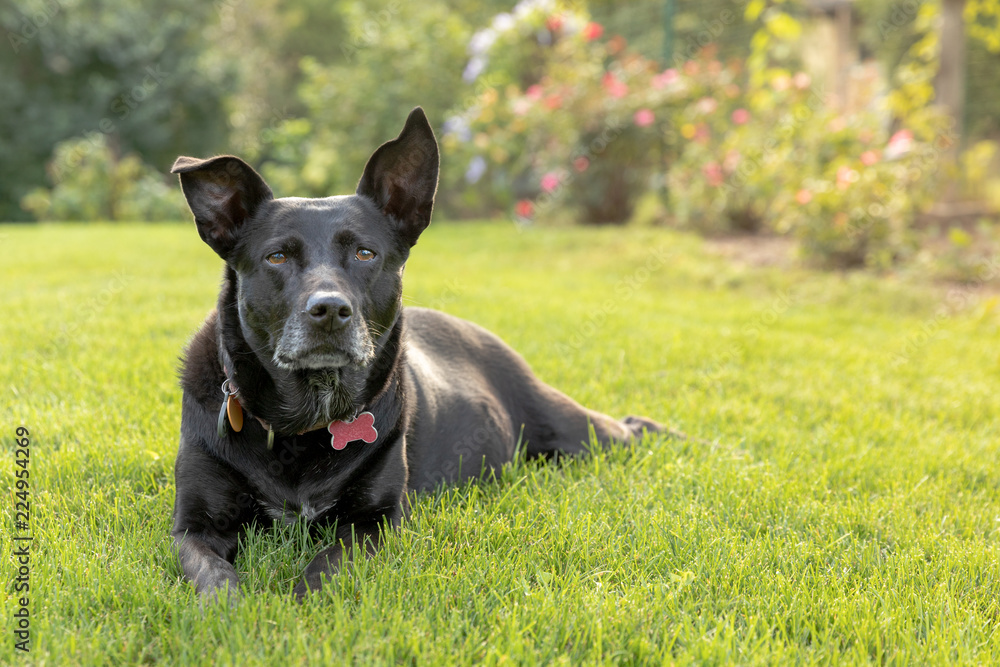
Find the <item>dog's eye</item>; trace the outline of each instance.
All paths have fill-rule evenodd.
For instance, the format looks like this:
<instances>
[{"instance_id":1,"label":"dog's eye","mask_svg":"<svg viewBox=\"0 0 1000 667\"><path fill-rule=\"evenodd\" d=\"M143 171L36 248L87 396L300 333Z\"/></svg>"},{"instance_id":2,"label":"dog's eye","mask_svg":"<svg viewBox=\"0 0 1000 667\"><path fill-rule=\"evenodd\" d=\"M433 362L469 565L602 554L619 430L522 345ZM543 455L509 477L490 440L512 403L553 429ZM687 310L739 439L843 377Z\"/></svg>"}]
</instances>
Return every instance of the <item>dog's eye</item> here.
<instances>
[{"instance_id":1,"label":"dog's eye","mask_svg":"<svg viewBox=\"0 0 1000 667\"><path fill-rule=\"evenodd\" d=\"M266 259L269 263L277 265L285 263L288 259L284 253L277 252L279 253L273 253L267 256Z\"/></svg>"},{"instance_id":2,"label":"dog's eye","mask_svg":"<svg viewBox=\"0 0 1000 667\"><path fill-rule=\"evenodd\" d=\"M369 261L375 258L375 252L365 248L359 248L356 253L356 258L361 261Z\"/></svg>"}]
</instances>

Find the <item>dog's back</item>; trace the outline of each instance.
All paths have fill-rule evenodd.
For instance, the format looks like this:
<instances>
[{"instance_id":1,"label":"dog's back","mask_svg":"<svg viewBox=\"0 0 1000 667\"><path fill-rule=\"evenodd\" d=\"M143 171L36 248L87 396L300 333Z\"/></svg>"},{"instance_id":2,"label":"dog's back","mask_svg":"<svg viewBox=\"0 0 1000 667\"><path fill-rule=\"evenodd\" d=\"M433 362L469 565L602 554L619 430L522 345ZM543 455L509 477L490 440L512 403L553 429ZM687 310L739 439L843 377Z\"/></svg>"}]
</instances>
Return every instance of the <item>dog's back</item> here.
<instances>
[{"instance_id":1,"label":"dog's back","mask_svg":"<svg viewBox=\"0 0 1000 667\"><path fill-rule=\"evenodd\" d=\"M622 422L583 407L564 394L539 380L522 357L493 333L473 323L434 310L412 307L405 309L405 366L412 388L412 408L407 447L411 488L423 489L444 481L454 481L497 469L511 459L520 440L528 456L582 453L590 439L589 428L593 428L599 441L626 440L635 432Z\"/></svg>"}]
</instances>

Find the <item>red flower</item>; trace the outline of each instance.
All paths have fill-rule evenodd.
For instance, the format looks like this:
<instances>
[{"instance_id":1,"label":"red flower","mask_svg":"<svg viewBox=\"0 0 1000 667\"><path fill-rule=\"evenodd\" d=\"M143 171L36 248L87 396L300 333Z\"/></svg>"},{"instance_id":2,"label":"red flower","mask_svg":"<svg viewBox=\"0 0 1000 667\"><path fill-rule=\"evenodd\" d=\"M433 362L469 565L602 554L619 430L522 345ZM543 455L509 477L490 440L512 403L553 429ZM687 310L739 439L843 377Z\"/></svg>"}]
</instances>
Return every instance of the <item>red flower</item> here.
<instances>
[{"instance_id":1,"label":"red flower","mask_svg":"<svg viewBox=\"0 0 1000 667\"><path fill-rule=\"evenodd\" d=\"M582 34L589 42L599 38L603 34L604 30L603 26L601 24L594 22L590 22L582 29Z\"/></svg>"},{"instance_id":2,"label":"red flower","mask_svg":"<svg viewBox=\"0 0 1000 667\"><path fill-rule=\"evenodd\" d=\"M515 206L515 212L518 217L525 218L530 218L533 214L534 205L530 200L519 200Z\"/></svg>"},{"instance_id":3,"label":"red flower","mask_svg":"<svg viewBox=\"0 0 1000 667\"><path fill-rule=\"evenodd\" d=\"M562 104L562 98L558 94L554 94L545 98L544 102L545 106L549 109L554 110L561 108Z\"/></svg>"},{"instance_id":4,"label":"red flower","mask_svg":"<svg viewBox=\"0 0 1000 667\"><path fill-rule=\"evenodd\" d=\"M548 18L546 22L547 27L550 31L555 32L559 31L563 24L563 18L558 15L553 15Z\"/></svg>"}]
</instances>

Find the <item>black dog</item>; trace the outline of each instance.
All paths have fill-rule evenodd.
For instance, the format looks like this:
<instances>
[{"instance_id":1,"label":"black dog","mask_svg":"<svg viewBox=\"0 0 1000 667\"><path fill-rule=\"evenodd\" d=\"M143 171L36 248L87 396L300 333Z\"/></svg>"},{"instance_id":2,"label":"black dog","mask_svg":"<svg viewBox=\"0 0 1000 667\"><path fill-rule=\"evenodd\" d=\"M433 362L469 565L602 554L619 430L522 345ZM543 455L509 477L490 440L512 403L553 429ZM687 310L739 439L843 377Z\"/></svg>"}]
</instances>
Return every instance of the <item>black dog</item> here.
<instances>
[{"instance_id":1,"label":"black dog","mask_svg":"<svg viewBox=\"0 0 1000 667\"><path fill-rule=\"evenodd\" d=\"M377 149L368 162L354 196L274 199L270 188L252 168L234 156L200 160L181 156L174 165L201 238L225 260L224 279L217 306L189 344L182 374L183 402L173 532L184 572L200 592L210 594L227 585L235 592L238 577L232 564L241 531L254 521L293 521L298 514L317 524L335 524L339 543L318 553L294 591L300 596L321 585L322 574L332 572L353 543L375 551L384 525L399 526L408 492L478 475L510 462L520 439L529 456L584 452L591 428L601 443L629 440L642 432L665 430L650 419L628 417L621 421L587 409L536 378L524 360L496 336L473 324L435 311L401 306L401 280L409 251L430 221L440 165L437 144L422 109L410 113L400 136Z\"/></svg>"}]
</instances>

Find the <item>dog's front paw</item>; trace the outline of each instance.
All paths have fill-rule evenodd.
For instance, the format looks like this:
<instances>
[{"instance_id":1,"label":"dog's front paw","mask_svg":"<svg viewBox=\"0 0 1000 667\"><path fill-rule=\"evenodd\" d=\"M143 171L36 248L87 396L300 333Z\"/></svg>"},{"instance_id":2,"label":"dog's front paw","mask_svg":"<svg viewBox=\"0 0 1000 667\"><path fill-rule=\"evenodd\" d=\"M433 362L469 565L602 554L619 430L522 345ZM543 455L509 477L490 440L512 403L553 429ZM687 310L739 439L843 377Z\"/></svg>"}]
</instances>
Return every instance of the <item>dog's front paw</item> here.
<instances>
[{"instance_id":1,"label":"dog's front paw","mask_svg":"<svg viewBox=\"0 0 1000 667\"><path fill-rule=\"evenodd\" d=\"M214 605L221 605L233 609L238 606L240 599L240 594L238 585L235 581L227 580L223 585L216 587L199 589L199 604L202 609Z\"/></svg>"},{"instance_id":2,"label":"dog's front paw","mask_svg":"<svg viewBox=\"0 0 1000 667\"><path fill-rule=\"evenodd\" d=\"M622 418L622 423L631 431L634 436L641 436L644 430L653 433L659 433L668 432L670 429L659 423L649 418L638 416L630 415Z\"/></svg>"},{"instance_id":3,"label":"dog's front paw","mask_svg":"<svg viewBox=\"0 0 1000 667\"><path fill-rule=\"evenodd\" d=\"M692 440L692 438L685 433L676 429L666 426L646 417L630 415L625 417L620 421L629 429L635 438L639 438L646 432L653 434L662 434L682 440ZM696 439L694 440L698 442L703 442Z\"/></svg>"}]
</instances>

